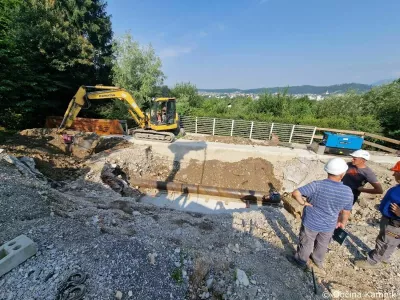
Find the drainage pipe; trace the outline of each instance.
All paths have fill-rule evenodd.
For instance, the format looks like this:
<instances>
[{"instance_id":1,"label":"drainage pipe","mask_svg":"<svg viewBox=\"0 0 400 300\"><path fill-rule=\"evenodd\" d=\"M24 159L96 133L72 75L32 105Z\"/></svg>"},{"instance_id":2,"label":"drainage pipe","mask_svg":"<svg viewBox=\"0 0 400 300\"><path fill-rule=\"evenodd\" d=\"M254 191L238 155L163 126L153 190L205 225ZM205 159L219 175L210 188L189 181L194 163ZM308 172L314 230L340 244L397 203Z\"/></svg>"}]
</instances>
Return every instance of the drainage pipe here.
<instances>
[{"instance_id":1,"label":"drainage pipe","mask_svg":"<svg viewBox=\"0 0 400 300\"><path fill-rule=\"evenodd\" d=\"M131 178L130 181L131 185L146 188L153 188L159 190L171 191L175 191L180 192L186 194L199 194L208 195L231 198L240 199L248 204L257 202L261 202L267 204L276 204L280 203L280 195L276 193L275 194L271 194L267 192L249 190L239 189L224 188L212 186L208 186L196 184L187 184L172 182L158 181L135 178Z\"/></svg>"}]
</instances>

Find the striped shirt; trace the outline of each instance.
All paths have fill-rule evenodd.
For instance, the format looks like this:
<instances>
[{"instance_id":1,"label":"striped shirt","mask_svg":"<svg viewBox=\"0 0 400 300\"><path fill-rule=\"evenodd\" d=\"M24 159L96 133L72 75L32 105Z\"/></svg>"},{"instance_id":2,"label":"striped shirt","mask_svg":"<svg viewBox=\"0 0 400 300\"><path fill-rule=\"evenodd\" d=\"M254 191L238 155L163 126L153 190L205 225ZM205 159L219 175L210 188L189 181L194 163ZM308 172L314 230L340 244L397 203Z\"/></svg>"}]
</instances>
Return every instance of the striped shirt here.
<instances>
[{"instance_id":1,"label":"striped shirt","mask_svg":"<svg viewBox=\"0 0 400 300\"><path fill-rule=\"evenodd\" d=\"M303 225L310 230L318 232L327 232L334 231L336 226L339 214L341 210L352 210L353 198L352 190L341 182L333 181L329 179L324 180L314 181L298 189L303 196L306 197L313 206L305 206L303 214Z\"/></svg>"}]
</instances>

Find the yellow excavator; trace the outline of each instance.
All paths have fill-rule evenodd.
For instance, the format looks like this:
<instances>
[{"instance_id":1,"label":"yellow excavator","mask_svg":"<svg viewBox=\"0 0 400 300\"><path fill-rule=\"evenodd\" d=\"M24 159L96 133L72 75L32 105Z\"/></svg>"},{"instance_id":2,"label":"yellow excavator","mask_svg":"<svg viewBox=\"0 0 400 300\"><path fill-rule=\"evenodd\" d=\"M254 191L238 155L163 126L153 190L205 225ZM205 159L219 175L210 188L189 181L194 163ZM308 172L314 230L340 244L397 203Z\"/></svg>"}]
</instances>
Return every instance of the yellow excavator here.
<instances>
[{"instance_id":1,"label":"yellow excavator","mask_svg":"<svg viewBox=\"0 0 400 300\"><path fill-rule=\"evenodd\" d=\"M149 140L154 140L164 142L172 142L177 134L180 132L179 117L176 111L176 98L156 98L153 102L150 112L144 113L138 106L135 100L129 92L122 88L111 86L95 85L97 86L81 86L76 93L70 102L66 112L59 128L60 133L71 126L84 105L90 100L116 99L127 102L130 106L129 113L140 128L136 129L130 129L128 134L133 135L136 139Z\"/></svg>"}]
</instances>

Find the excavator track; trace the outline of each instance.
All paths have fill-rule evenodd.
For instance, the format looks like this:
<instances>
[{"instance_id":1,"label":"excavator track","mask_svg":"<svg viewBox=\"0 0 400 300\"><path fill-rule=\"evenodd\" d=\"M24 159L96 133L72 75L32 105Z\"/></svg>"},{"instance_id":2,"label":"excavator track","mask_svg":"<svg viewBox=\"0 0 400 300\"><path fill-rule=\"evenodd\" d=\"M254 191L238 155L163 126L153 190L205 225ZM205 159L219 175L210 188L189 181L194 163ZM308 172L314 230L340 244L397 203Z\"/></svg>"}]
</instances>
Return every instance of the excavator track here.
<instances>
[{"instance_id":1,"label":"excavator track","mask_svg":"<svg viewBox=\"0 0 400 300\"><path fill-rule=\"evenodd\" d=\"M132 130L130 133L135 139L142 140L158 141L161 142L170 143L174 141L175 136L173 133L169 132L162 132L151 130L139 129L135 129L137 130Z\"/></svg>"}]
</instances>

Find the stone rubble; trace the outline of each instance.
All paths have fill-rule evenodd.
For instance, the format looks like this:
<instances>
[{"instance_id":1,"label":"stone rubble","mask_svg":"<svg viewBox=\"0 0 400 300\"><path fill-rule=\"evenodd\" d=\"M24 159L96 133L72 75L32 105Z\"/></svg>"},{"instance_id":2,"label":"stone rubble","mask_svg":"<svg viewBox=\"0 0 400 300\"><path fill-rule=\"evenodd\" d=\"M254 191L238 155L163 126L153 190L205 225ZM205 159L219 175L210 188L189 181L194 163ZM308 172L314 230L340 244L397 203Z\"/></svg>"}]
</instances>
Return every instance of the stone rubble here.
<instances>
[{"instance_id":1,"label":"stone rubble","mask_svg":"<svg viewBox=\"0 0 400 300\"><path fill-rule=\"evenodd\" d=\"M296 246L300 223L282 208L266 207L249 212L215 215L181 212L164 209L142 203L136 194L125 194L121 191L129 186L129 177L138 174L155 173L155 165L159 164L160 158L155 158L148 147L142 146L115 151L106 155L102 152L94 155L84 163L88 171L76 180L69 180L55 186L38 176L29 159L24 162L12 156L0 159L0 206L5 209L0 210L0 243L23 233L39 244L39 253L17 268L0 278L0 299L54 299L59 285L72 270L82 270L89 275L87 282L87 299L324 299L314 295L311 275L296 268L285 259L286 254L292 253ZM329 291L371 291L375 289L391 291L400 285L399 253L394 254L391 267L385 270L365 271L355 269L352 259L362 257L364 252L373 247L378 230L379 213L376 209L380 196L363 195L359 204L355 205L349 227L350 237L342 247L332 241L326 258L327 278L318 278L321 285ZM297 159L275 167L277 176L288 190L322 176L318 171L323 162ZM386 189L394 183L386 166L371 164ZM124 181L119 190L104 182L103 169L112 178ZM126 176L114 173L118 166Z\"/></svg>"}]
</instances>

